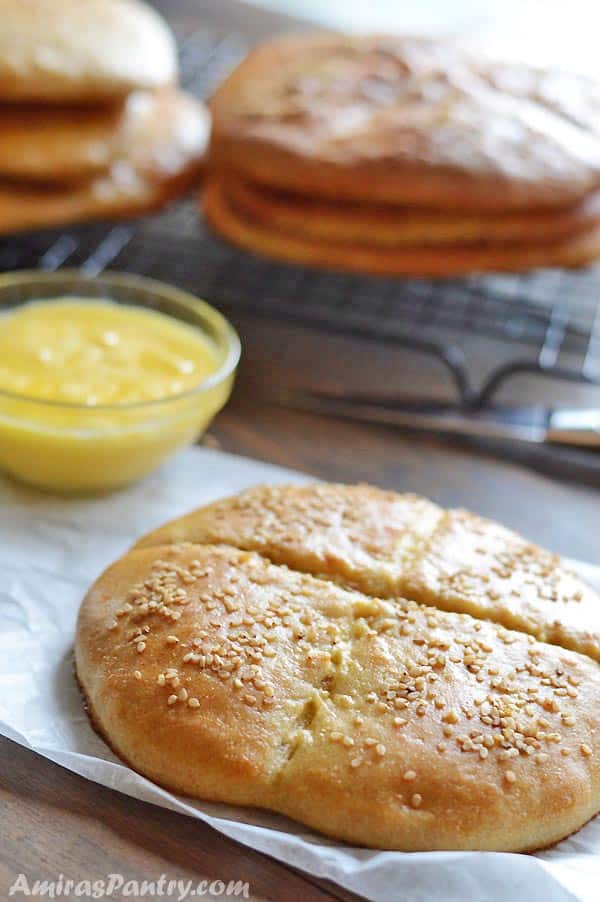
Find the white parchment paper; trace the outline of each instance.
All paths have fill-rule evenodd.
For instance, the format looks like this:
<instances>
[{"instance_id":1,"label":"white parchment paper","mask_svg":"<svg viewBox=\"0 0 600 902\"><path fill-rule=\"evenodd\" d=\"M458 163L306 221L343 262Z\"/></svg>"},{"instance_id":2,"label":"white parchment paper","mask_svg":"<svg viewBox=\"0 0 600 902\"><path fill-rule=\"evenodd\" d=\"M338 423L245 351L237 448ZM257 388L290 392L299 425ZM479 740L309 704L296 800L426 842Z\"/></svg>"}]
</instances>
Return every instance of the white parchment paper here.
<instances>
[{"instance_id":1,"label":"white parchment paper","mask_svg":"<svg viewBox=\"0 0 600 902\"><path fill-rule=\"evenodd\" d=\"M203 804L170 794L121 764L89 726L73 676L72 647L77 609L87 587L113 559L125 551L135 538L160 523L201 504L259 482L305 481L307 477L261 463L196 447L185 452L152 477L126 491L98 499L61 500L30 491L0 479L0 733L92 781L201 820L235 840L372 899L417 902L485 902L489 900L541 902L600 899L600 817L550 851L535 855L484 853L431 853L405 854L358 849L331 842L282 817L220 805ZM583 564L584 576L600 586L600 571Z\"/></svg>"}]
</instances>

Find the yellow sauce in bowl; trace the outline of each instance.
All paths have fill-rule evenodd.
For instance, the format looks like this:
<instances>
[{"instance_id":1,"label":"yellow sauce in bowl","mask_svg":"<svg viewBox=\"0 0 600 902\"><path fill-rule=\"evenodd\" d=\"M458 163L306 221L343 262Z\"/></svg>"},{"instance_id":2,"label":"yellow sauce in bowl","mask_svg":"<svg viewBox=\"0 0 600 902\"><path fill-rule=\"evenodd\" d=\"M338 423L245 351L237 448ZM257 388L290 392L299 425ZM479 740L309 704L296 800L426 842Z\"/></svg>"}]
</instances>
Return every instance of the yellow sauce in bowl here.
<instances>
[{"instance_id":1,"label":"yellow sauce in bowl","mask_svg":"<svg viewBox=\"0 0 600 902\"><path fill-rule=\"evenodd\" d=\"M176 449L196 439L227 399L232 388L233 372L223 372L223 351L199 328L152 309L108 301L69 297L27 303L0 316L0 467L17 478L44 489L62 492L88 492L116 488L148 474Z\"/></svg>"}]
</instances>

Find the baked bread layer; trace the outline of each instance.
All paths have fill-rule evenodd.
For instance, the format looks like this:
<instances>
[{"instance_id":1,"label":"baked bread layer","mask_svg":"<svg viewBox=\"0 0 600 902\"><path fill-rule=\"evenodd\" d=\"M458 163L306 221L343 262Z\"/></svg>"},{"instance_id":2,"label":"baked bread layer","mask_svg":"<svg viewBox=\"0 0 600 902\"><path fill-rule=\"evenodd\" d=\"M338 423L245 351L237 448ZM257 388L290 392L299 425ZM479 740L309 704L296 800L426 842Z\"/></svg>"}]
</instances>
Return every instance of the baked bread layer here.
<instances>
[{"instance_id":1,"label":"baked bread layer","mask_svg":"<svg viewBox=\"0 0 600 902\"><path fill-rule=\"evenodd\" d=\"M595 261L600 255L600 226L596 225L560 239L537 241L534 235L529 242L499 243L449 243L379 247L370 245L365 241L353 243L312 238L287 232L278 227L265 224L239 207L228 194L225 178L209 177L201 199L206 219L218 235L247 251L271 257L290 264L386 276L428 277L439 278L486 272L520 272L541 267L580 267Z\"/></svg>"},{"instance_id":2,"label":"baked bread layer","mask_svg":"<svg viewBox=\"0 0 600 902\"><path fill-rule=\"evenodd\" d=\"M171 143L181 142L181 124L174 141L169 136L174 110L178 108L181 119L183 102L191 109L189 132L198 130L197 119L202 115L204 119L204 145L208 143L210 129L208 111L200 112L200 104L193 106L170 88L159 92L135 91L124 101L109 105L53 107L31 106L4 106L0 112L0 179L35 183L50 188L55 184L64 185L83 182L108 171L113 163L131 154L140 155L140 142L149 143L151 152L161 126Z\"/></svg>"},{"instance_id":3,"label":"baked bread layer","mask_svg":"<svg viewBox=\"0 0 600 902\"><path fill-rule=\"evenodd\" d=\"M107 169L83 181L70 184L43 185L32 182L0 181L0 234L9 234L23 230L55 226L65 223L102 218L125 218L149 212L160 207L179 196L198 180L203 166L209 131L209 119L205 107L184 92L169 92L138 95L136 102L141 108L130 120L124 132L110 148L112 158Z\"/></svg>"},{"instance_id":4,"label":"baked bread layer","mask_svg":"<svg viewBox=\"0 0 600 902\"><path fill-rule=\"evenodd\" d=\"M600 191L580 202L562 209L519 210L506 213L468 213L386 205L333 202L290 192L278 191L240 178L230 171L222 174L224 188L233 205L244 217L271 231L280 231L311 242L317 241L389 249L462 245L497 246L521 241L527 246L533 243L540 244L581 235L600 224Z\"/></svg>"}]
</instances>

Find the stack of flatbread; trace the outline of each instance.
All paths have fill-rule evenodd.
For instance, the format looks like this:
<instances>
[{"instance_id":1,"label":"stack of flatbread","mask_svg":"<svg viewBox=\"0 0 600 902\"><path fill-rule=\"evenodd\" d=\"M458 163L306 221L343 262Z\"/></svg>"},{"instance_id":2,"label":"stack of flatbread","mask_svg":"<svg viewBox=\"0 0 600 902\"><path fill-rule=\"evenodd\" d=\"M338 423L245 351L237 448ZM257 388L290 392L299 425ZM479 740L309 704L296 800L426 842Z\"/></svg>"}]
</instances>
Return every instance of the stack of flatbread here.
<instances>
[{"instance_id":1,"label":"stack of flatbread","mask_svg":"<svg viewBox=\"0 0 600 902\"><path fill-rule=\"evenodd\" d=\"M138 0L4 0L0 33L0 234L92 218L129 216L157 208L186 189L197 177L210 129L206 108L179 90L175 42L165 22L151 9Z\"/></svg>"},{"instance_id":2,"label":"stack of flatbread","mask_svg":"<svg viewBox=\"0 0 600 902\"><path fill-rule=\"evenodd\" d=\"M218 89L210 102L213 119L209 182L204 196L206 216L219 234L247 249L296 263L388 274L442 276L476 271L521 270L539 266L578 266L600 256L600 85L593 80L567 73L491 61L446 38L350 37L317 33L276 39L252 52Z\"/></svg>"}]
</instances>

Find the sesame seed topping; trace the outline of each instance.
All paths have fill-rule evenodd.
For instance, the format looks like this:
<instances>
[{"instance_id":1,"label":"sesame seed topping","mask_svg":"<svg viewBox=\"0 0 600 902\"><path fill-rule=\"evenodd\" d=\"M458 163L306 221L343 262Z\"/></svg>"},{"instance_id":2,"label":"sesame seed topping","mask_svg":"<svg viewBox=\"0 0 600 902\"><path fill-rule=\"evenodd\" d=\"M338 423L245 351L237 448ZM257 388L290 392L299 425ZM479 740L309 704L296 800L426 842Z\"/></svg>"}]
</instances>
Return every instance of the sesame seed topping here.
<instances>
[{"instance_id":1,"label":"sesame seed topping","mask_svg":"<svg viewBox=\"0 0 600 902\"><path fill-rule=\"evenodd\" d=\"M459 719L459 715L455 709L450 709L443 717L442 719L445 723L450 724L454 724L458 723Z\"/></svg>"},{"instance_id":2,"label":"sesame seed topping","mask_svg":"<svg viewBox=\"0 0 600 902\"><path fill-rule=\"evenodd\" d=\"M484 620L462 619L457 629L455 616L400 599L389 602L354 594L340 601L331 578L332 605L322 605L326 583L317 584L313 576L267 562L267 556L239 552L225 543L217 549L194 545L195 564L190 565L190 553L163 551L164 560L156 563L148 579L128 592L123 612L115 615L121 630L117 639L140 651L154 638L150 651L175 665L156 676L169 705L180 701L189 708L200 708L200 699L211 693L205 681L230 688L251 718L262 717L267 725L276 694L283 717L287 701L279 683L283 647L306 685L337 719L325 737L350 751L334 750L351 768L375 766L404 735L391 727L422 732L418 718L430 718L434 734L428 738L439 754L459 755L470 777L488 768L480 762L506 762L500 776L511 785L519 768L512 759L530 757L537 766L549 761L553 743L561 755L594 755L589 745L577 743L577 689L586 670L533 639ZM465 568L447 579L457 597L476 599L483 591L487 598L507 599L513 585L500 586L498 580L511 578L511 552L505 561L484 533L482 540L490 582L487 588ZM371 671L365 671L370 682L363 691L346 678L355 653L369 655L371 650L382 655ZM529 570L533 586L540 584L534 556L528 551L522 566ZM320 730L310 725L295 732L298 742L309 742ZM256 542L270 543L274 526L257 526ZM344 511L342 527L361 530L360 518ZM418 793L410 798L410 785L405 796L415 808L423 801ZM516 585L524 598L530 594L519 577ZM372 538L375 558L381 551L378 536ZM415 771L406 771L403 780L417 780ZM305 515L298 521L305 538ZM143 679L141 671L133 671L134 679ZM262 500L258 512L265 516ZM502 646L514 646L509 654ZM544 588L552 596L552 585Z\"/></svg>"},{"instance_id":3,"label":"sesame seed topping","mask_svg":"<svg viewBox=\"0 0 600 902\"><path fill-rule=\"evenodd\" d=\"M418 808L421 806L422 802L422 796L418 793L416 793L412 795L411 800L411 806L414 808Z\"/></svg>"},{"instance_id":4,"label":"sesame seed topping","mask_svg":"<svg viewBox=\"0 0 600 902\"><path fill-rule=\"evenodd\" d=\"M408 770L404 772L403 776L403 780L410 782L415 780L417 775L415 771L413 770Z\"/></svg>"},{"instance_id":5,"label":"sesame seed topping","mask_svg":"<svg viewBox=\"0 0 600 902\"><path fill-rule=\"evenodd\" d=\"M140 680L142 679L142 675L141 671L137 670L134 670L133 675L136 680Z\"/></svg>"}]
</instances>

